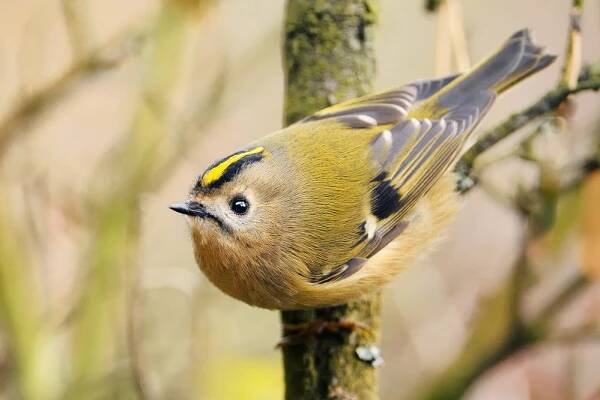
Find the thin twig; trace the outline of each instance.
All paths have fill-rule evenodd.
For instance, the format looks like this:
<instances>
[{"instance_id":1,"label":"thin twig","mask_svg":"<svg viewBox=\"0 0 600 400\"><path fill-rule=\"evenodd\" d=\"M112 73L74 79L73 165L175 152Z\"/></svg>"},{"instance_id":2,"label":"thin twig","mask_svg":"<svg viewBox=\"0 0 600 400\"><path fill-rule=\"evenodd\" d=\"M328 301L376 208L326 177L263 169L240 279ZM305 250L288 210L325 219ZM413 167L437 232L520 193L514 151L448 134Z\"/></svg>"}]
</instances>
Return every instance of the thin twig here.
<instances>
[{"instance_id":1,"label":"thin twig","mask_svg":"<svg viewBox=\"0 0 600 400\"><path fill-rule=\"evenodd\" d=\"M528 329L536 334L536 336L541 336L545 335L549 325L557 314L558 315L563 308L573 300L576 296L580 294L583 289L587 287L590 283L589 279L582 275L578 275L570 281L547 303L533 320L532 322L528 324Z\"/></svg>"},{"instance_id":2,"label":"thin twig","mask_svg":"<svg viewBox=\"0 0 600 400\"><path fill-rule=\"evenodd\" d=\"M566 53L566 58L561 73L560 84L572 89L576 87L581 67L582 50L581 39L581 23L584 0L574 0L572 6L570 17L568 39Z\"/></svg>"},{"instance_id":3,"label":"thin twig","mask_svg":"<svg viewBox=\"0 0 600 400\"><path fill-rule=\"evenodd\" d=\"M572 344L576 342L580 342L585 340L589 340L600 341L600 330L597 321L591 321L589 322L577 327L569 329L564 332L547 337L546 340L556 343L557 342L563 344Z\"/></svg>"},{"instance_id":4,"label":"thin twig","mask_svg":"<svg viewBox=\"0 0 600 400\"><path fill-rule=\"evenodd\" d=\"M563 85L559 85L550 91L524 110L514 114L495 127L482 134L480 139L465 153L457 165L455 169L459 176L459 180L458 191L462 193L468 192L474 185L476 177L472 176L474 164L477 157L522 127L539 118L548 115L558 108L565 100L569 96L584 91L591 90L598 91L600 88L600 64L585 70L581 73L577 86L573 88L569 88Z\"/></svg>"},{"instance_id":5,"label":"thin twig","mask_svg":"<svg viewBox=\"0 0 600 400\"><path fill-rule=\"evenodd\" d=\"M62 0L62 9L65 20L65 24L74 60L80 59L84 58L85 54L89 47L90 43L89 25L86 20L85 10L88 5L80 0Z\"/></svg>"},{"instance_id":6,"label":"thin twig","mask_svg":"<svg viewBox=\"0 0 600 400\"><path fill-rule=\"evenodd\" d=\"M470 60L462 15L462 9L459 0L444 0L435 3L430 11L435 12L437 20L436 28L435 51L435 72L436 76L448 75L454 71L454 67L459 71L466 71L470 66ZM429 2L425 6L429 10Z\"/></svg>"},{"instance_id":7,"label":"thin twig","mask_svg":"<svg viewBox=\"0 0 600 400\"><path fill-rule=\"evenodd\" d=\"M453 52L454 60L458 71L465 71L469 69L471 64L466 37L462 12L462 8L459 0L447 0L448 14L448 29Z\"/></svg>"},{"instance_id":8,"label":"thin twig","mask_svg":"<svg viewBox=\"0 0 600 400\"><path fill-rule=\"evenodd\" d=\"M448 1L442 1L437 7L436 17L437 21L436 27L435 60L435 72L436 76L442 76L450 74L452 71L452 48L450 38L450 19L451 19Z\"/></svg>"}]
</instances>

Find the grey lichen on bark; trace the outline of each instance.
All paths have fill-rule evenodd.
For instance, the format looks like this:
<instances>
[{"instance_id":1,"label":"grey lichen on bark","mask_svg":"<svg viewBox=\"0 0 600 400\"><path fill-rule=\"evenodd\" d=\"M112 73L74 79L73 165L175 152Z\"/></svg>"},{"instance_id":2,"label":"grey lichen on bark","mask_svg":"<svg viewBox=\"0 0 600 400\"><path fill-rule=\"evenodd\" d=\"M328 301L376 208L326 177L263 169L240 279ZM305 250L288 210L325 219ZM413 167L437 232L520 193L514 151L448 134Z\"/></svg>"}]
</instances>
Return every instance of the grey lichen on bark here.
<instances>
[{"instance_id":1,"label":"grey lichen on bark","mask_svg":"<svg viewBox=\"0 0 600 400\"><path fill-rule=\"evenodd\" d=\"M318 110L341 101L367 94L371 91L375 70L374 43L374 27L377 17L374 1L370 0L288 0L287 4L284 37L284 67L286 80L285 123L290 124ZM328 321L350 321L364 325L369 329L343 330L332 333L323 332L316 335L308 335L283 347L283 358L287 400L308 399L372 400L378 398L376 370L371 363L358 359L357 349L376 345L379 340L380 308L380 295L376 293L357 301L340 306L311 310L282 312L282 324L302 324L317 320ZM284 330L284 338L290 334Z\"/></svg>"},{"instance_id":2,"label":"grey lichen on bark","mask_svg":"<svg viewBox=\"0 0 600 400\"><path fill-rule=\"evenodd\" d=\"M371 91L375 70L374 45L373 37L376 18L376 10L373 0L339 0L335 1L305 0L288 0L286 12L284 47L284 65L286 81L285 122L289 124L307 115L338 102L363 95Z\"/></svg>"}]
</instances>

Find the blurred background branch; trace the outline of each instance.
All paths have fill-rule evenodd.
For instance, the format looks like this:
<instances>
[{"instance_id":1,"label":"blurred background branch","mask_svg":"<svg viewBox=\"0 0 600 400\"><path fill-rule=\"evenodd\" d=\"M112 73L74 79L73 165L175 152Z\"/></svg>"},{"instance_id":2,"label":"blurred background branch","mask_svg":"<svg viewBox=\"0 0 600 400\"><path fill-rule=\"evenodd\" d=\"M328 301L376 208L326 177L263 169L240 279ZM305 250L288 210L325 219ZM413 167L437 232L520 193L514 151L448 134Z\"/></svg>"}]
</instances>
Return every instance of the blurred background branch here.
<instances>
[{"instance_id":1,"label":"blurred background branch","mask_svg":"<svg viewBox=\"0 0 600 400\"><path fill-rule=\"evenodd\" d=\"M89 260L85 269L87 275L74 317L74 350L73 370L75 374L70 394L80 398L87 385L101 385L104 379L108 380L114 358L118 348L117 337L111 327L123 327L123 321L118 321L119 309L125 309L133 294L126 289L131 287L138 239L140 219L139 203L142 196L155 188L166 179L198 130L209 124L216 114L223 89L223 77L218 78L205 98L189 98L184 116L193 115L192 120L186 120L172 109L172 97L179 83L182 65L185 59L186 29L207 10L205 2L193 3L166 1L149 38L151 50L145 63L146 67L140 102L134 116L129 133L103 163L95 180L96 184L90 190L89 209L93 210L90 220L91 230L90 248L85 259ZM142 398L147 396L143 379L144 374L139 371L132 371L137 380L135 386ZM138 366L133 359L133 368ZM136 342L127 342L131 346Z\"/></svg>"},{"instance_id":2,"label":"blurred background branch","mask_svg":"<svg viewBox=\"0 0 600 400\"><path fill-rule=\"evenodd\" d=\"M83 59L88 51L89 47L92 42L89 31L90 21L90 17L88 14L88 6L81 0L62 0L62 7L70 45L73 56L73 59L78 60Z\"/></svg>"},{"instance_id":3,"label":"blurred background branch","mask_svg":"<svg viewBox=\"0 0 600 400\"><path fill-rule=\"evenodd\" d=\"M429 11L435 12L437 20L436 29L436 45L435 56L436 76L444 76L456 72L460 72L468 70L470 66L470 60L463 20L463 14L460 0L443 0L441 1L428 1L426 6Z\"/></svg>"},{"instance_id":4,"label":"blurred background branch","mask_svg":"<svg viewBox=\"0 0 600 400\"><path fill-rule=\"evenodd\" d=\"M173 108L173 98L181 86L182 67L186 58L187 35L191 26L201 21L210 1L189 3L166 0L150 29L121 34L95 49L87 51L88 41L85 37L85 24L78 19L84 5L77 1L64 1L75 61L73 66L49 84L21 102L0 124L0 151L5 150L18 134L23 134L37 116L55 105L69 89L98 72L116 67L130 56L145 49L143 79L139 104L135 110L131 127L101 164L89 188L89 195L85 200L86 222L89 233L89 247L82 256L80 297L68 321L72 337L72 347L68 373L52 368L45 359L45 329L41 312L35 308L35 298L21 299L15 296L36 292L35 288L7 288L20 281L25 286L34 280L26 274L31 269L25 260L5 257L10 254L16 257L27 252L13 247L2 248L2 293L14 297L5 297L1 311L7 328L8 339L16 343L14 356L22 382L15 391L24 399L120 397L127 393L146 398L143 381L134 361L122 384L105 384L115 379L115 371L128 366L119 366L120 349L128 344L123 342L121 332L128 327L121 311L126 309L131 297L140 220L139 202L142 196L157 188L170 174L199 130L209 124L218 113L224 82L224 69L207 93L197 93L186 100L184 110ZM66 388L55 387L49 390L47 380L56 384L62 380L68 383ZM11 240L1 240L5 246L11 246ZM13 229L2 225L3 233ZM3 225L10 220L2 218Z\"/></svg>"},{"instance_id":5,"label":"blurred background branch","mask_svg":"<svg viewBox=\"0 0 600 400\"><path fill-rule=\"evenodd\" d=\"M567 46L566 53L566 59L562 68L560 84L569 88L572 89L576 87L578 82L579 74L581 67L582 52L581 33L582 15L584 3L584 0L576 0L572 2L572 6L570 16Z\"/></svg>"},{"instance_id":6,"label":"blurred background branch","mask_svg":"<svg viewBox=\"0 0 600 400\"><path fill-rule=\"evenodd\" d=\"M15 220L15 210L6 205L0 209L0 323L9 344L8 365L3 368L4 371L11 371L15 384L13 388L15 397L27 399L54 398L58 394L52 378L46 371L52 368L57 359L52 357L50 345L49 328L43 321L43 308L37 295L39 289L35 284L34 273L25 243L25 233L20 230ZM5 189L1 181L0 188ZM7 380L6 376L1 380ZM5 385L9 386L8 380Z\"/></svg>"},{"instance_id":7,"label":"blurred background branch","mask_svg":"<svg viewBox=\"0 0 600 400\"><path fill-rule=\"evenodd\" d=\"M14 140L20 135L24 135L31 131L30 127L42 113L58 103L68 90L84 80L96 74L118 67L132 55L139 51L140 46L146 34L144 31L135 30L132 32L121 33L91 51L87 54L75 59L72 66L41 89L21 100L17 104L8 114L0 118L0 158ZM74 50L77 56L80 50Z\"/></svg>"},{"instance_id":8,"label":"blurred background branch","mask_svg":"<svg viewBox=\"0 0 600 400\"><path fill-rule=\"evenodd\" d=\"M505 282L481 303L462 351L449 366L431 381L424 385L417 398L436 400L463 398L476 381L487 372L515 354L553 337L552 329L556 319L573 300L581 295L590 284L590 280L583 272L579 272L554 293L534 316L525 319L522 314L527 294L532 267L531 255L534 247L553 229L560 210L557 206L559 201L567 192L578 191L597 172L600 152L600 127L596 127L595 140L597 148L589 153L588 158L578 164L575 181L564 184L565 176L574 171L554 170L540 160L527 156L527 159L538 164L540 169L539 180L529 191L519 193L512 206L520 215L525 231L520 254ZM583 1L574 1L571 13L565 61L557 85L533 104L522 111L517 112L501 123L483 133L480 138L466 153L456 167L459 177L458 190L464 194L476 185L481 168L474 174L474 167L482 154L523 127L559 111L572 95L584 91L600 89L600 65L591 65L580 71L582 53L581 44L581 16L583 9ZM583 340L592 337L588 326L567 335L571 340ZM539 128L523 140L521 146L530 144L544 130ZM486 168L495 165L493 161L485 164ZM559 128L556 122L552 122L552 127Z\"/></svg>"}]
</instances>

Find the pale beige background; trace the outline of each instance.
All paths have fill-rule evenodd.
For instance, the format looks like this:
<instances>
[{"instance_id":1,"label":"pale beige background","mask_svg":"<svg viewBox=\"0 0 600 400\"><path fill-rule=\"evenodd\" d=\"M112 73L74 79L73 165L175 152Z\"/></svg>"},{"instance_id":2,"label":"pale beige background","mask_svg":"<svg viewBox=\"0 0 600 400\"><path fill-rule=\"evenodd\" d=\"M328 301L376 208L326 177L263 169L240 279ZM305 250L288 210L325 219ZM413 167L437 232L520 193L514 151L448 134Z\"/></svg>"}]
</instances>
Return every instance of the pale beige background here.
<instances>
[{"instance_id":1,"label":"pale beige background","mask_svg":"<svg viewBox=\"0 0 600 400\"><path fill-rule=\"evenodd\" d=\"M278 313L249 307L218 293L196 269L184 220L167 209L169 203L183 199L194 178L211 161L281 126L283 77L280 62L280 39L284 2L279 0L222 0L201 30L206 70L193 71L193 80L212 79L216 60L226 59L227 91L222 110L210 128L206 129L160 191L144 197L139 281L142 289L137 311L144 322L140 335L146 378L153 393L159 396L194 381L205 399L280 399L282 388L279 355L273 348L279 337ZM387 364L382 370L382 398L403 398L423 377L444 367L461 348L472 312L483 294L492 289L507 272L516 250L520 230L518 218L509 210L496 204L478 190L469 195L459 216L444 242L417 266L386 287L383 353ZM129 124L140 74L137 62L128 62L116 70L93 77L71 90L66 99L44 114L23 140L17 140L1 168L15 185L28 185L33 191L38 181L56 198L84 193L97 163ZM16 98L36 90L66 69L72 59L58 1L51 0L0 0L0 115L7 113ZM377 33L378 89L434 75L435 17L423 13L421 1L381 0L381 15ZM472 59L480 59L518 28L529 27L551 52L564 52L569 2L565 0L492 1L464 0L465 23ZM472 399L527 399L528 389L526 377L531 371L558 379L570 357L580 361L575 390L582 395L598 384L597 371L600 366L600 346L591 344L571 347L568 352L553 348L527 360L527 365L496 373L472 393ZM49 210L45 252L37 255L49 308L67 302L77 263L76 247L80 232L66 230L60 215ZM158 6L155 0L90 0L87 9L91 41L98 44L128 26L151 16ZM481 130L532 101L555 83L561 59L557 63L501 98L482 125ZM600 60L600 2L588 0L584 20L584 52L586 61ZM583 132L597 123L600 96L587 93L577 98L578 115L572 129ZM500 175L505 184L515 185L519 178L514 168Z\"/></svg>"}]
</instances>

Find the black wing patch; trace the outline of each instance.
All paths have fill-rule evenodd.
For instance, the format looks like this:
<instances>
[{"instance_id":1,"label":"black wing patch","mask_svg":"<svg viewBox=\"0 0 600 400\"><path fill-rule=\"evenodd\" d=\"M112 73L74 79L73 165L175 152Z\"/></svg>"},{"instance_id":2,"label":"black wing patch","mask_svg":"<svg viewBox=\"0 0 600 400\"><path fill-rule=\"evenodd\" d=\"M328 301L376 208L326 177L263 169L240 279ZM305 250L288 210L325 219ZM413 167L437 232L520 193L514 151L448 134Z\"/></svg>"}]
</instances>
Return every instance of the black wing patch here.
<instances>
[{"instance_id":1,"label":"black wing patch","mask_svg":"<svg viewBox=\"0 0 600 400\"><path fill-rule=\"evenodd\" d=\"M390 180L384 180L377 183L375 187L371 192L371 212L377 219L382 220L397 212L402 206L402 202L400 194L397 189L392 186Z\"/></svg>"}]
</instances>

